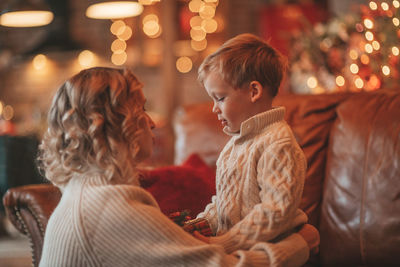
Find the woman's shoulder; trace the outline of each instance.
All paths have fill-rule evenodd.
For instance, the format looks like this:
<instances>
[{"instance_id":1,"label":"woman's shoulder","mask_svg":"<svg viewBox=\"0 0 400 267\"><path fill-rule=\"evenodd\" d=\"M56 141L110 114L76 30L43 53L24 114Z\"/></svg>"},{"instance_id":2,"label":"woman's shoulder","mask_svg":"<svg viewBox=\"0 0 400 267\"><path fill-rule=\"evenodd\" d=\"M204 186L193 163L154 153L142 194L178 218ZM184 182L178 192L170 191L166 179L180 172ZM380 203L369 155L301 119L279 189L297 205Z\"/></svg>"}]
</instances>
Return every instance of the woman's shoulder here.
<instances>
[{"instance_id":1,"label":"woman's shoulder","mask_svg":"<svg viewBox=\"0 0 400 267\"><path fill-rule=\"evenodd\" d=\"M121 204L125 204L134 203L148 205L158 207L157 203L151 194L139 186L135 185L117 184L104 184L106 185L89 186L84 189L87 193L86 195L92 199L90 200L100 203L114 204L116 205Z\"/></svg>"}]
</instances>

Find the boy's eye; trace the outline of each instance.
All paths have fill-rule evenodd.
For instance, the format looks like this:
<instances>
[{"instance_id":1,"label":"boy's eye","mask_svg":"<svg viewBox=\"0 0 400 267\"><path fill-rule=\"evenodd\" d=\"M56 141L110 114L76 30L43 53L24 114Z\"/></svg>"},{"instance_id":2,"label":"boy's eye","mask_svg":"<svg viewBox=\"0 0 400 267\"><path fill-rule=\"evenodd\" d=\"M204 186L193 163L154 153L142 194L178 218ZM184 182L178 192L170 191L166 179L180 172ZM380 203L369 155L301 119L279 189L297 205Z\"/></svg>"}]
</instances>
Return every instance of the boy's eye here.
<instances>
[{"instance_id":1,"label":"boy's eye","mask_svg":"<svg viewBox=\"0 0 400 267\"><path fill-rule=\"evenodd\" d=\"M217 102L220 102L224 100L226 98L224 97L219 97L221 98L216 98Z\"/></svg>"}]
</instances>

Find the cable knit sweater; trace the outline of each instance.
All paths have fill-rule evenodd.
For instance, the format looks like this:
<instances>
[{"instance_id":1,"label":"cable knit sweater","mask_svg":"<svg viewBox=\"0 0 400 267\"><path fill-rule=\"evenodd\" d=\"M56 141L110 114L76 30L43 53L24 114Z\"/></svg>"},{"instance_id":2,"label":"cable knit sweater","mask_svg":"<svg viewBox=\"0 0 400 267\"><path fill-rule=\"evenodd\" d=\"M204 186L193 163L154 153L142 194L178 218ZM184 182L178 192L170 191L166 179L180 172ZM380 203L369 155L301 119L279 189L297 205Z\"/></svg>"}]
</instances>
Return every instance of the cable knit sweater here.
<instances>
[{"instance_id":1,"label":"cable knit sweater","mask_svg":"<svg viewBox=\"0 0 400 267\"><path fill-rule=\"evenodd\" d=\"M46 229L42 257L39 266L60 267L92 267L111 266L115 267L130 266L267 266L299 266L305 263L308 257L308 245L299 234L293 234L278 243L257 243L248 251L237 251L229 255L225 253L222 246L206 244L196 239L184 231L160 212L159 208L153 197L146 191L138 186L132 185L111 185L99 175L89 177L76 177L71 179L66 187L62 189L63 193L61 200L50 218Z\"/></svg>"},{"instance_id":2,"label":"cable knit sweater","mask_svg":"<svg viewBox=\"0 0 400 267\"><path fill-rule=\"evenodd\" d=\"M298 209L301 200L305 177L306 165L306 159L301 149L297 143L290 128L283 118L285 110L282 106L256 115L242 123L239 134L233 135L222 151L217 161L216 184L216 194L203 213L198 214L199 218L206 218L209 222L213 231L217 236L210 239L211 243L218 243L223 245L228 253L238 249L247 249L259 241L269 241L307 221L307 217L304 212Z\"/></svg>"}]
</instances>

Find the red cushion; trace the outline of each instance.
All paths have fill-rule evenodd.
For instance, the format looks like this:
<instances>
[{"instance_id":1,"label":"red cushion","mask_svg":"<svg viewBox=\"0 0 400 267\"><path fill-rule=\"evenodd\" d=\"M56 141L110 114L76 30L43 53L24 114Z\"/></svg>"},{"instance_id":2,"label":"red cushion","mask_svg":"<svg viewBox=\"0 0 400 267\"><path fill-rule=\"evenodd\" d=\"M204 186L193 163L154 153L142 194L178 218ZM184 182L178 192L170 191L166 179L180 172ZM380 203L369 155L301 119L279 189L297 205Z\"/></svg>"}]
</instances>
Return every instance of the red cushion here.
<instances>
[{"instance_id":1,"label":"red cushion","mask_svg":"<svg viewBox=\"0 0 400 267\"><path fill-rule=\"evenodd\" d=\"M205 206L211 201L211 197L215 194L215 171L208 166L197 154L192 154L182 165L174 166L161 167L150 171L146 171L141 181L142 186L152 194L157 201L162 212L166 215L173 212L187 209L191 211L191 216L195 216L199 213L204 210Z\"/></svg>"}]
</instances>

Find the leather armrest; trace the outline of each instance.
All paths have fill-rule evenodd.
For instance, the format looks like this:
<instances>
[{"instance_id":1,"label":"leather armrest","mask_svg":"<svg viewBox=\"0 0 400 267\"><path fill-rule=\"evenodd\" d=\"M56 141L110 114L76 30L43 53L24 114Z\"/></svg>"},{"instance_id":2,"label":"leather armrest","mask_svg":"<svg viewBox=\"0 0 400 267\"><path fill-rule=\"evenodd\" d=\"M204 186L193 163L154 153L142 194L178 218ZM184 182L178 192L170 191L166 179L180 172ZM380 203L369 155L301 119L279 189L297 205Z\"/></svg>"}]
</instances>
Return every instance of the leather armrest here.
<instances>
[{"instance_id":1,"label":"leather armrest","mask_svg":"<svg viewBox=\"0 0 400 267\"><path fill-rule=\"evenodd\" d=\"M61 197L61 193L57 187L49 184L40 184L38 185L28 185L9 189L3 197L3 201L7 216L15 227L22 233L28 236L31 243L32 253L32 261L34 266L37 266L40 260L42 250L44 234L49 217L57 205Z\"/></svg>"}]
</instances>

